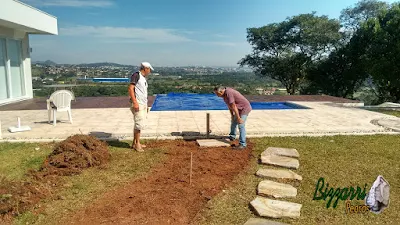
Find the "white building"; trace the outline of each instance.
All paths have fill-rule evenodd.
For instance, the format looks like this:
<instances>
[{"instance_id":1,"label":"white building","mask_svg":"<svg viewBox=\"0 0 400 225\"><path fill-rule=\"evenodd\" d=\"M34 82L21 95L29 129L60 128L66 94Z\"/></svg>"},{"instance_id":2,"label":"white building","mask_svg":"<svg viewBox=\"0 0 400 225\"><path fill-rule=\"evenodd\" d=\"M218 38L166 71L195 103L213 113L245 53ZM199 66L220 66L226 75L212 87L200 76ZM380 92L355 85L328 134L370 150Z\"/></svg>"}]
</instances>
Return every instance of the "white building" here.
<instances>
[{"instance_id":1,"label":"white building","mask_svg":"<svg viewBox=\"0 0 400 225\"><path fill-rule=\"evenodd\" d=\"M41 34L58 35L57 18L28 5L16 0L1 0L0 7L0 105L23 100L28 99L33 97L32 80L29 38L29 34Z\"/></svg>"}]
</instances>

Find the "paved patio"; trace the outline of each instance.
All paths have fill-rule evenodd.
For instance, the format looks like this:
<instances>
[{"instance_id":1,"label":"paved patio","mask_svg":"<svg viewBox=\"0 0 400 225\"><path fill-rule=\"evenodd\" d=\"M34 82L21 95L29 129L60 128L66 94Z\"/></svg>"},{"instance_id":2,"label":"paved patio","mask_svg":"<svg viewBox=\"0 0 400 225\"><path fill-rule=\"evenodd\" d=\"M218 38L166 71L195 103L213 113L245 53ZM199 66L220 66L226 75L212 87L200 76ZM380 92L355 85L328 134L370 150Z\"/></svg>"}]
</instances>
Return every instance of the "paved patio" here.
<instances>
[{"instance_id":1,"label":"paved patio","mask_svg":"<svg viewBox=\"0 0 400 225\"><path fill-rule=\"evenodd\" d=\"M303 101L293 103L309 107L310 109L276 110L253 110L250 115L246 127L248 136L283 136L353 134L368 134L385 133L400 134L400 126L396 131L396 124L399 125L400 118L379 113L356 108L344 107L337 103L327 102L309 102ZM132 139L133 119L132 114L128 108L89 108L85 109L72 109L73 124L69 124L67 113L57 113L57 119L61 120L55 127L47 122L47 110L36 110L0 111L1 128L3 141L20 140L46 140L63 139L74 134L90 134L105 138ZM229 111L166 111L148 112L148 128L143 131L143 136L149 138L179 138L183 136L204 136L206 132L206 114L210 112L210 128L213 135L227 135L230 127L230 118ZM32 130L18 133L10 133L7 129L11 126L17 126L17 117L21 117L21 125L31 126ZM389 123L394 125L391 129L381 126Z\"/></svg>"}]
</instances>

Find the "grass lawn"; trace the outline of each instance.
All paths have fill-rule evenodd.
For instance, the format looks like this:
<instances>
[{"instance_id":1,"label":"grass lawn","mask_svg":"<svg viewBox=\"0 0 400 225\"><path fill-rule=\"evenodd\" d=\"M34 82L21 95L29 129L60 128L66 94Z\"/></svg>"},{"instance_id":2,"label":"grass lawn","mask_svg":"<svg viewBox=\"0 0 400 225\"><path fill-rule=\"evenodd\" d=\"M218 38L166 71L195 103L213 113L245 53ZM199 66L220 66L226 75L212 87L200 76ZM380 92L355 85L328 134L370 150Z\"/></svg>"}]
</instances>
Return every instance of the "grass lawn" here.
<instances>
[{"instance_id":1,"label":"grass lawn","mask_svg":"<svg viewBox=\"0 0 400 225\"><path fill-rule=\"evenodd\" d=\"M255 140L257 146L253 154L258 157L267 146L275 146L295 148L300 152L300 167L296 172L303 177L298 189L298 196L294 199L284 199L286 200L302 204L301 215L300 219L282 219L277 221L293 224L400 224L400 205L396 203L400 200L400 166L398 162L400 158L400 147L399 136L378 135L380 136L344 136L324 137L264 138ZM262 180L254 175L258 168L264 167L253 160L251 167L235 180L235 185L211 200L206 210L202 213L201 224L243 224L250 218L255 216L249 208L249 204L256 196L256 190L258 183ZM345 202L339 201L337 208L326 208L326 201L319 201L313 200L317 180L322 176L330 187L340 188L361 186L362 190L367 183L367 192L378 175L383 175L390 185L390 205L382 214L376 215L370 212L362 214L345 214ZM362 201L353 200L351 205L361 204Z\"/></svg>"},{"instance_id":2,"label":"grass lawn","mask_svg":"<svg viewBox=\"0 0 400 225\"><path fill-rule=\"evenodd\" d=\"M283 199L303 204L300 219L283 219L278 221L293 224L400 224L400 204L400 182L399 178L400 168L398 162L400 158L400 147L399 136L391 135L375 135L373 136L345 136L323 137L282 137L251 139L257 145L253 153L254 157L249 168L236 178L233 184L210 201L204 211L200 213L198 218L199 224L242 224L251 217L256 217L249 207L249 203L256 197L256 190L258 183L262 180L254 175L258 168L267 167L259 165L257 161L262 151L267 147L272 146L296 148L300 154L300 167L296 172L304 178L298 185L298 196L293 199ZM102 193L111 190L117 186L146 174L153 165L163 159L165 149L154 149L143 154L133 154L126 149L127 143L121 142L114 142L110 148L112 157L110 164L106 169L91 168L79 175L65 178L65 185L58 194L60 200L45 199L41 204L46 207L41 214L35 215L29 212L23 214L15 220L15 224L53 224L67 212L78 209L91 201ZM326 201L313 201L316 181L322 176L330 187L339 188L360 186L362 189L367 183L367 192L378 175L382 175L391 184L390 195L390 205L382 214L376 215L371 213L346 215L345 211L344 202L340 201L337 208L326 208ZM23 175L31 168L38 169L47 154L51 152L53 144L19 144L0 143L0 175L12 180L23 180L27 178ZM358 202L352 201L353 206ZM36 146L41 149L35 151Z\"/></svg>"},{"instance_id":3,"label":"grass lawn","mask_svg":"<svg viewBox=\"0 0 400 225\"><path fill-rule=\"evenodd\" d=\"M372 111L378 112L386 114L395 116L400 117L400 111L396 110L391 110L375 109L369 109Z\"/></svg>"},{"instance_id":4,"label":"grass lawn","mask_svg":"<svg viewBox=\"0 0 400 225\"><path fill-rule=\"evenodd\" d=\"M143 153L137 154L128 149L128 143L122 142L109 142L111 155L112 159L106 169L92 168L86 170L81 174L64 178L65 182L64 186L57 195L56 200L52 199L46 199L41 202L41 205L46 206L44 211L37 215L30 212L23 213L13 222L16 224L55 224L65 213L78 209L87 203L89 203L104 192L111 190L117 186L146 174L154 164L160 161L164 156L164 149L154 149ZM24 174L30 169L38 169L47 155L51 152L54 147L54 143L39 144L37 143L0 143L0 177L5 175L6 179L16 181L29 179ZM34 150L39 146L40 150Z\"/></svg>"}]
</instances>

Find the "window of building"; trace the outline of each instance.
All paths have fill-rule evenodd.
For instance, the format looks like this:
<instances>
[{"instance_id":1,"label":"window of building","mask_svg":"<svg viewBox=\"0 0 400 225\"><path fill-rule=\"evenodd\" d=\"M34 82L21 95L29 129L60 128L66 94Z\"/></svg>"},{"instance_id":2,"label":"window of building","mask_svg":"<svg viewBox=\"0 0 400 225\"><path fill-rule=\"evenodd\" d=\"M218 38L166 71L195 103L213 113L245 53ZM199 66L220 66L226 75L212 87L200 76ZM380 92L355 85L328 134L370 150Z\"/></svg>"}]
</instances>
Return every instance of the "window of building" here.
<instances>
[{"instance_id":1,"label":"window of building","mask_svg":"<svg viewBox=\"0 0 400 225\"><path fill-rule=\"evenodd\" d=\"M23 71L22 50L22 42L19 40L0 38L0 101L3 100L12 99L22 97L26 95L25 90L25 80Z\"/></svg>"}]
</instances>

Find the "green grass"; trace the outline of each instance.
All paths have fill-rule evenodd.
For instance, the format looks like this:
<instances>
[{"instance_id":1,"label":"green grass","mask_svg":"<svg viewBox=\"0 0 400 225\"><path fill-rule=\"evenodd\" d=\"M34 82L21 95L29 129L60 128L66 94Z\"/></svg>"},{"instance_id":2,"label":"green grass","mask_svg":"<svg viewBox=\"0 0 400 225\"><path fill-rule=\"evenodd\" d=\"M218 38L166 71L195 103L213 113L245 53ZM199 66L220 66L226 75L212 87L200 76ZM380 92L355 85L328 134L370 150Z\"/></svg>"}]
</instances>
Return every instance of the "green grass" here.
<instances>
[{"instance_id":1,"label":"green grass","mask_svg":"<svg viewBox=\"0 0 400 225\"><path fill-rule=\"evenodd\" d=\"M386 114L395 116L400 117L400 111L388 110L381 110L383 111L379 111Z\"/></svg>"},{"instance_id":2,"label":"green grass","mask_svg":"<svg viewBox=\"0 0 400 225\"><path fill-rule=\"evenodd\" d=\"M300 219L280 219L276 221L292 224L400 224L400 205L396 203L400 201L400 182L399 178L400 168L398 161L400 157L400 147L399 136L345 136L323 137L269 138L254 139L257 146L253 154L258 158L263 150L269 146L275 146L295 148L300 152L300 167L296 172L304 177L298 188L297 198L285 200L302 204L301 215ZM257 216L250 209L249 204L256 196L256 190L258 183L262 180L254 175L258 168L265 167L258 164L256 158L247 170L236 179L234 185L209 202L207 209L201 215L199 224L244 224L249 218ZM390 184L390 206L381 214L377 215L370 213L349 215L345 213L345 204L341 201L336 208L326 208L326 202L313 200L316 183L319 178L323 177L330 187L339 188L360 186L362 189L367 183L367 192L378 175L382 175ZM351 205L360 204L363 202L354 200Z\"/></svg>"},{"instance_id":3,"label":"green grass","mask_svg":"<svg viewBox=\"0 0 400 225\"><path fill-rule=\"evenodd\" d=\"M372 111L383 113L388 115L392 115L398 117L400 117L400 111L395 110L391 110L375 109L369 109Z\"/></svg>"},{"instance_id":4,"label":"green grass","mask_svg":"<svg viewBox=\"0 0 400 225\"><path fill-rule=\"evenodd\" d=\"M91 168L78 175L65 177L63 179L63 186L56 191L55 199L44 199L40 204L44 211L39 214L29 211L22 214L14 220L14 224L56 224L59 219L64 217L66 213L78 210L105 192L125 183L144 175L151 169L153 165L163 159L165 149L160 148L142 153L129 150L129 142L110 142L111 161L106 168ZM1 149L0 154L0 159L7 164L1 164L0 171L0 175L5 175L9 180L25 180L24 174L31 168L38 169L45 158L51 151L53 144L42 144L39 151L34 149L39 144L15 144L5 143L0 145Z\"/></svg>"},{"instance_id":5,"label":"green grass","mask_svg":"<svg viewBox=\"0 0 400 225\"><path fill-rule=\"evenodd\" d=\"M280 219L276 221L292 224L400 224L400 205L396 203L400 201L400 167L398 163L400 156L400 147L399 136L393 135L376 135L372 136L344 136L322 137L283 137L252 139L256 146L249 167L236 178L233 184L210 201L205 209L199 215L198 224L244 224L250 217L257 217L250 208L249 204L257 195L256 190L258 183L262 180L254 175L258 169L265 166L258 164L258 159L261 153L266 147L273 146L296 148L300 154L300 167L296 172L302 176L303 180L298 183L290 183L298 188L298 196L293 199L282 199L302 204L301 215L300 219ZM130 145L124 142L114 142L110 148L112 159L107 168L93 168L85 170L82 174L64 178L64 185L56 194L56 199L46 199L39 204L45 209L41 213L27 212L15 219L15 224L56 224L58 220L88 204L105 192L125 183L146 175L154 164L163 160L165 149L156 149L143 153L133 152L126 148ZM367 192L378 175L382 175L390 184L390 206L381 214L377 215L370 213L349 215L345 213L344 202L340 201L337 208L326 208L326 202L313 200L316 182L322 176L330 187L341 188L352 186L359 186L363 188L367 183ZM12 180L25 180L24 174L31 168L39 168L41 162L52 149L52 144L0 144L0 174ZM352 201L353 205L363 202ZM39 146L41 150L34 150Z\"/></svg>"},{"instance_id":6,"label":"green grass","mask_svg":"<svg viewBox=\"0 0 400 225\"><path fill-rule=\"evenodd\" d=\"M24 179L26 172L30 169L38 169L41 165L46 156L51 152L51 144L37 143L0 143L0 176L2 176L9 180L20 180ZM34 149L39 148L38 151Z\"/></svg>"}]
</instances>

